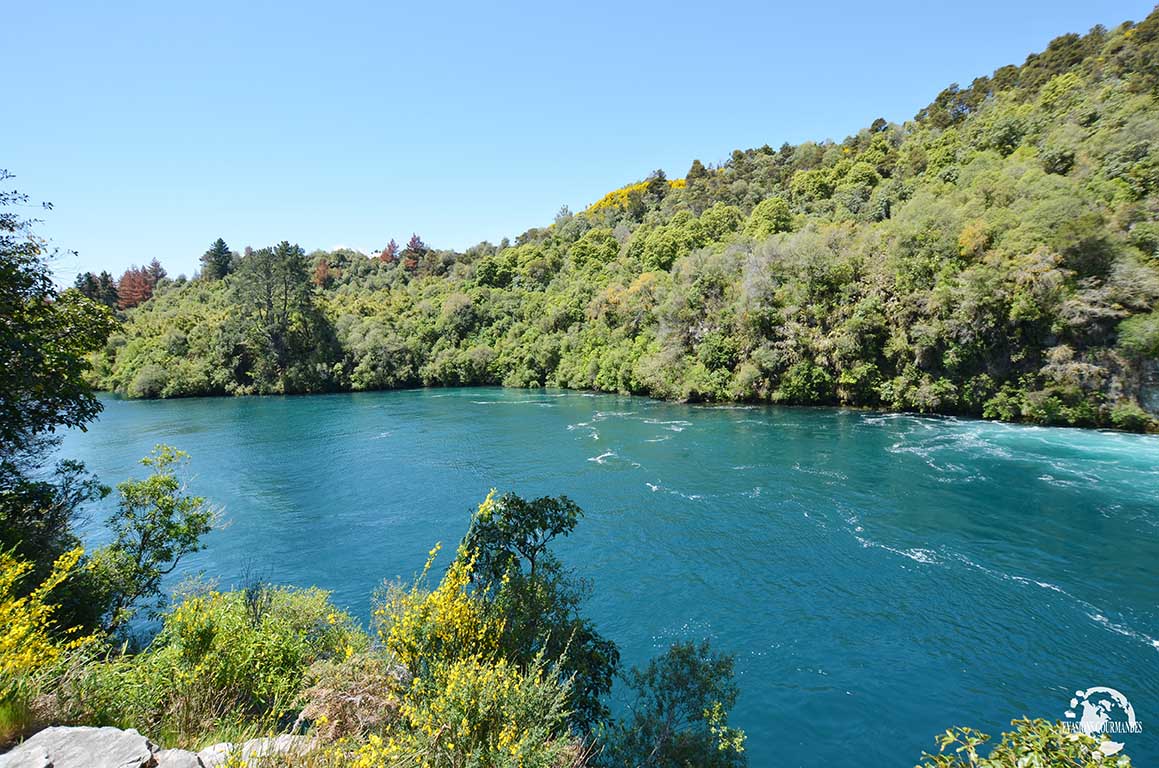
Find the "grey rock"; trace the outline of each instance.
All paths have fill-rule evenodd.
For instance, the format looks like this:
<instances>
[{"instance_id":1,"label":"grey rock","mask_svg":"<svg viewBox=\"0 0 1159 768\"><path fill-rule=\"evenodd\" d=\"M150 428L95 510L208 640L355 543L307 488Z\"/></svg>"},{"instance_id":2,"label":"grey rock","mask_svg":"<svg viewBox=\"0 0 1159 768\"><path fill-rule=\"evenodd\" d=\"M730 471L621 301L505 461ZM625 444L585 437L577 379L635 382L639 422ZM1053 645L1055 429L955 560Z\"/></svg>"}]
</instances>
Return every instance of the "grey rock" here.
<instances>
[{"instance_id":1,"label":"grey rock","mask_svg":"<svg viewBox=\"0 0 1159 768\"><path fill-rule=\"evenodd\" d=\"M275 737L252 739L241 744L240 748L243 758L260 757L279 754L303 755L313 750L316 745L316 741L313 737L284 734Z\"/></svg>"},{"instance_id":2,"label":"grey rock","mask_svg":"<svg viewBox=\"0 0 1159 768\"><path fill-rule=\"evenodd\" d=\"M153 745L135 730L123 730L107 727L52 727L40 731L5 756L0 764L4 768L93 768L147 768L153 761Z\"/></svg>"},{"instance_id":3,"label":"grey rock","mask_svg":"<svg viewBox=\"0 0 1159 768\"><path fill-rule=\"evenodd\" d=\"M42 745L24 749L18 748L8 754L0 755L0 768L52 768L52 761L46 747Z\"/></svg>"},{"instance_id":4,"label":"grey rock","mask_svg":"<svg viewBox=\"0 0 1159 768\"><path fill-rule=\"evenodd\" d=\"M1147 361L1142 365L1139 392L1139 402L1144 409L1154 416L1159 416L1159 361Z\"/></svg>"},{"instance_id":5,"label":"grey rock","mask_svg":"<svg viewBox=\"0 0 1159 768\"><path fill-rule=\"evenodd\" d=\"M196 754L204 768L215 768L225 763L233 749L234 745L227 742L223 742L211 746L204 749Z\"/></svg>"},{"instance_id":6,"label":"grey rock","mask_svg":"<svg viewBox=\"0 0 1159 768\"><path fill-rule=\"evenodd\" d=\"M248 765L257 765L263 757L282 754L303 755L313 750L318 744L314 737L286 734L274 737L251 739L239 745L225 742L209 746L198 753L177 749L160 749L136 731L111 728L75 727L54 727L41 731L6 755L0 755L0 768L217 768L225 763L232 753L238 753Z\"/></svg>"},{"instance_id":7,"label":"grey rock","mask_svg":"<svg viewBox=\"0 0 1159 768\"><path fill-rule=\"evenodd\" d=\"M204 768L204 765L198 755L189 751L177 749L167 749L159 751L155 755L156 764L155 768Z\"/></svg>"}]
</instances>

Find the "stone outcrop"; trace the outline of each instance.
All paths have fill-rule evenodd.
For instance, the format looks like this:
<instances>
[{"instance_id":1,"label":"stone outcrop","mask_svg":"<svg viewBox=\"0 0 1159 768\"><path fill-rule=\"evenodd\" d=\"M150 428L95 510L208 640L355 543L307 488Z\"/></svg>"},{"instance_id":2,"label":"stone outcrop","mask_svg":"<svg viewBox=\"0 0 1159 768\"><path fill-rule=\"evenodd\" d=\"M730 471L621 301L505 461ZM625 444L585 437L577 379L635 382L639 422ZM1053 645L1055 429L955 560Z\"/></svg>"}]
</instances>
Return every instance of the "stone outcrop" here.
<instances>
[{"instance_id":1,"label":"stone outcrop","mask_svg":"<svg viewBox=\"0 0 1159 768\"><path fill-rule=\"evenodd\" d=\"M1147 361L1142 365L1141 374L1141 381L1139 395L1139 401L1142 407L1153 416L1159 416L1159 361Z\"/></svg>"},{"instance_id":2,"label":"stone outcrop","mask_svg":"<svg viewBox=\"0 0 1159 768\"><path fill-rule=\"evenodd\" d=\"M253 739L238 744L226 743L215 744L196 753L178 749L162 749L135 730L124 730L108 727L52 727L41 731L0 757L0 768L214 768L225 763L230 756L238 753L248 763L258 764L260 758L278 754L302 755L314 749L317 743L313 737L290 735Z\"/></svg>"},{"instance_id":3,"label":"stone outcrop","mask_svg":"<svg viewBox=\"0 0 1159 768\"><path fill-rule=\"evenodd\" d=\"M205 748L196 754L203 768L214 768L225 763L233 747L232 743L220 743Z\"/></svg>"},{"instance_id":4,"label":"stone outcrop","mask_svg":"<svg viewBox=\"0 0 1159 768\"><path fill-rule=\"evenodd\" d=\"M158 751L154 756L155 762L155 768L204 768L204 765L197 754L189 751L177 749L167 749Z\"/></svg>"},{"instance_id":5,"label":"stone outcrop","mask_svg":"<svg viewBox=\"0 0 1159 768\"><path fill-rule=\"evenodd\" d=\"M0 757L0 768L139 768L152 765L155 745L135 730L123 730L107 727L50 727L39 732L6 755Z\"/></svg>"}]
</instances>

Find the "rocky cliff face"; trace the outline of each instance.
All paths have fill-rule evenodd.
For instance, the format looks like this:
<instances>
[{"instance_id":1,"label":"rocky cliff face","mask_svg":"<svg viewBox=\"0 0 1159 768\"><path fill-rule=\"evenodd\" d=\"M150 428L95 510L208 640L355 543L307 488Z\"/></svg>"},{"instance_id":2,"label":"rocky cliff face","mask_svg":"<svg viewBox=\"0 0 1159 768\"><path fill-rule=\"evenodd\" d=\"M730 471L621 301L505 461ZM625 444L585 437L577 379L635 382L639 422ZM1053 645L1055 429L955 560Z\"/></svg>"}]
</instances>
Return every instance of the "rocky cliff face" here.
<instances>
[{"instance_id":1,"label":"rocky cliff face","mask_svg":"<svg viewBox=\"0 0 1159 768\"><path fill-rule=\"evenodd\" d=\"M1159 360L1152 360L1144 363L1141 370L1141 379L1139 393L1140 406L1153 415L1159 416Z\"/></svg>"},{"instance_id":2,"label":"rocky cliff face","mask_svg":"<svg viewBox=\"0 0 1159 768\"><path fill-rule=\"evenodd\" d=\"M222 743L210 746L196 753L177 749L162 749L135 730L124 730L108 727L52 727L41 731L5 755L0 755L0 768L215 768L237 753L246 764L257 764L259 758L277 754L303 754L315 748L315 740L305 736L287 735L249 740L240 744Z\"/></svg>"}]
</instances>

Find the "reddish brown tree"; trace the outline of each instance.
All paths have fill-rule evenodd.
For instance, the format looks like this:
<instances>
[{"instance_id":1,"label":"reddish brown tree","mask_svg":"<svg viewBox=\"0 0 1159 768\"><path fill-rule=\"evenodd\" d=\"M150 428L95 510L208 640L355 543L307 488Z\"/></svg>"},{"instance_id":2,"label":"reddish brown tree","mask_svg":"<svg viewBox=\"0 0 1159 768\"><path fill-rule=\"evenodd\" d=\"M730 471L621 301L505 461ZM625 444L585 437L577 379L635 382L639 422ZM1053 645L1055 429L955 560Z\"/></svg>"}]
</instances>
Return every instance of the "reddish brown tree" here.
<instances>
[{"instance_id":1,"label":"reddish brown tree","mask_svg":"<svg viewBox=\"0 0 1159 768\"><path fill-rule=\"evenodd\" d=\"M379 256L380 261L390 264L395 263L398 259L400 248L396 241L392 238L387 245L381 252Z\"/></svg>"},{"instance_id":2,"label":"reddish brown tree","mask_svg":"<svg viewBox=\"0 0 1159 768\"><path fill-rule=\"evenodd\" d=\"M419 260L430 250L417 234L412 234L405 249L401 253L403 267L409 271L413 271L418 267Z\"/></svg>"},{"instance_id":3,"label":"reddish brown tree","mask_svg":"<svg viewBox=\"0 0 1159 768\"><path fill-rule=\"evenodd\" d=\"M151 298L153 293L154 283L148 270L144 268L139 268L133 265L122 275L117 285L118 306L122 309L127 309L137 306Z\"/></svg>"},{"instance_id":4,"label":"reddish brown tree","mask_svg":"<svg viewBox=\"0 0 1159 768\"><path fill-rule=\"evenodd\" d=\"M313 284L322 288L328 288L333 284L334 276L329 264L324 258L317 262L312 279Z\"/></svg>"}]
</instances>

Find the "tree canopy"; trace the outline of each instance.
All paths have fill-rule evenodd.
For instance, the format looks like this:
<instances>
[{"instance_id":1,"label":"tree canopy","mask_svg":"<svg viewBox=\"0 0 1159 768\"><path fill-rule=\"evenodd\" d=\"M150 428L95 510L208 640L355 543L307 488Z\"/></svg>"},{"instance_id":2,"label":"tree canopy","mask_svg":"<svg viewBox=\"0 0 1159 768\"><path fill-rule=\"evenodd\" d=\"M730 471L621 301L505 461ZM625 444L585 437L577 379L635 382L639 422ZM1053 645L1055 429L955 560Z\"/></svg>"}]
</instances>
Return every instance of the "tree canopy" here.
<instances>
[{"instance_id":1,"label":"tree canopy","mask_svg":"<svg viewBox=\"0 0 1159 768\"><path fill-rule=\"evenodd\" d=\"M431 247L417 235L370 256L346 249L298 254L286 309L273 324L255 298L269 282L261 265L283 246L243 256L227 280L165 287L127 314L124 329L96 360L100 385L136 397L480 384L582 388L683 400L845 405L1057 424L1154 429L1157 403L1154 332L1159 286L1159 115L1156 103L1159 15L1158 11L1140 23L1060 37L1022 63L944 90L912 119L901 124L880 119L846 139L738 150L717 166L694 161L684 178L670 179L661 171L609 193L583 211L561 210L554 222L495 245L483 242L461 253ZM260 321L245 328L229 319L239 312Z\"/></svg>"}]
</instances>

